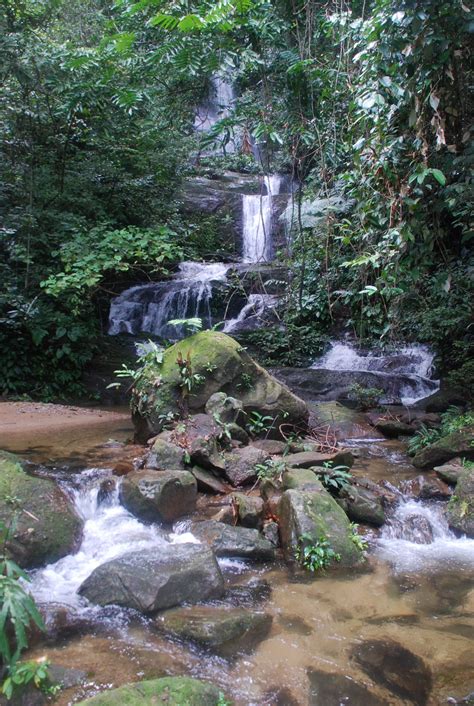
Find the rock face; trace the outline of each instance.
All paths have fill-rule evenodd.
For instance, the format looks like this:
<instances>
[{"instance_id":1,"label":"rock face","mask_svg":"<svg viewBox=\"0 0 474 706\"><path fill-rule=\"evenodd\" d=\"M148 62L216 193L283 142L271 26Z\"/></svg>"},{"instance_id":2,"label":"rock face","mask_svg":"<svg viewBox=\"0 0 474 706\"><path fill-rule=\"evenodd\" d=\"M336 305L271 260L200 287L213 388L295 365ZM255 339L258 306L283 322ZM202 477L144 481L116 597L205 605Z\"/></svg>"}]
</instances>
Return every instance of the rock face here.
<instances>
[{"instance_id":1,"label":"rock face","mask_svg":"<svg viewBox=\"0 0 474 706\"><path fill-rule=\"evenodd\" d=\"M154 471L146 470L131 473L124 480L120 489L120 500L126 509L138 518L146 522L161 522L170 523L182 516L192 513L195 509L197 496L197 483L193 474L187 471Z\"/></svg>"},{"instance_id":2,"label":"rock face","mask_svg":"<svg viewBox=\"0 0 474 706\"><path fill-rule=\"evenodd\" d=\"M184 460L184 450L178 446L163 438L158 437L154 442L148 455L146 462L147 468L165 470L174 469L172 470L185 469Z\"/></svg>"},{"instance_id":3,"label":"rock face","mask_svg":"<svg viewBox=\"0 0 474 706\"><path fill-rule=\"evenodd\" d=\"M309 706L340 706L347 703L351 706L388 706L387 702L369 691L364 685L359 684L351 678L349 678L341 674L325 672L321 670L310 670L308 673L310 683L309 700Z\"/></svg>"},{"instance_id":4,"label":"rock face","mask_svg":"<svg viewBox=\"0 0 474 706\"><path fill-rule=\"evenodd\" d=\"M329 493L319 483L319 489L310 491L288 490L283 493L279 506L281 544L288 559L294 559L296 551L300 544L300 540L303 535L308 535L316 542L322 537L326 537L333 550L341 556L341 566L353 566L361 562L362 555L353 542L350 524L346 515Z\"/></svg>"},{"instance_id":5,"label":"rock face","mask_svg":"<svg viewBox=\"0 0 474 706\"><path fill-rule=\"evenodd\" d=\"M267 561L275 558L275 550L272 544L260 535L256 529L229 526L213 520L193 523L191 527L192 534L202 542L211 547L217 556L249 559L257 561Z\"/></svg>"},{"instance_id":6,"label":"rock face","mask_svg":"<svg viewBox=\"0 0 474 706\"><path fill-rule=\"evenodd\" d=\"M448 522L451 528L470 537L474 537L474 469L467 469L463 474L459 476L454 495L449 503L447 512Z\"/></svg>"},{"instance_id":7,"label":"rock face","mask_svg":"<svg viewBox=\"0 0 474 706\"><path fill-rule=\"evenodd\" d=\"M460 458L456 458L440 466L434 467L434 470L439 477L445 482L453 485L457 484L459 478L465 470Z\"/></svg>"},{"instance_id":8,"label":"rock face","mask_svg":"<svg viewBox=\"0 0 474 706\"><path fill-rule=\"evenodd\" d=\"M112 604L135 609L148 614L186 602L193 603L213 598L219 598L224 592L223 578L213 553L206 547L194 544L179 544L177 545L164 545L157 550L131 553L105 563L97 568L81 585L79 593L92 602L101 605L108 605Z\"/></svg>"},{"instance_id":9,"label":"rock face","mask_svg":"<svg viewBox=\"0 0 474 706\"><path fill-rule=\"evenodd\" d=\"M79 706L195 706L219 706L219 702L222 702L219 689L212 684L186 677L166 677L164 678L139 682L101 693L88 700L80 702Z\"/></svg>"},{"instance_id":10,"label":"rock face","mask_svg":"<svg viewBox=\"0 0 474 706\"><path fill-rule=\"evenodd\" d=\"M474 436L474 427L469 427L462 430L454 432L440 439L436 442L418 452L413 459L413 466L423 469L438 466L456 457L461 457L469 459L474 459L474 446L472 443Z\"/></svg>"},{"instance_id":11,"label":"rock face","mask_svg":"<svg viewBox=\"0 0 474 706\"><path fill-rule=\"evenodd\" d=\"M263 463L269 458L266 452L252 446L248 446L241 449L236 449L231 453L225 454L224 461L225 475L232 485L236 487L256 482L257 477L257 472L255 466Z\"/></svg>"},{"instance_id":12,"label":"rock face","mask_svg":"<svg viewBox=\"0 0 474 706\"><path fill-rule=\"evenodd\" d=\"M15 518L16 527L7 544L8 550L15 561L24 568L34 568L57 560L75 551L81 540L82 522L66 496L51 480L30 476L23 469L17 458L11 454L0 452L0 519L6 526L10 526Z\"/></svg>"},{"instance_id":13,"label":"rock face","mask_svg":"<svg viewBox=\"0 0 474 706\"><path fill-rule=\"evenodd\" d=\"M426 706L432 687L432 678L431 671L422 659L395 641L389 640L374 640L365 640L353 649L351 655L355 662L376 682L386 687L398 696L418 706Z\"/></svg>"},{"instance_id":14,"label":"rock face","mask_svg":"<svg viewBox=\"0 0 474 706\"><path fill-rule=\"evenodd\" d=\"M242 526L255 529L262 528L264 504L262 499L258 496L247 495L244 493L233 493L232 499L237 508L239 521Z\"/></svg>"},{"instance_id":15,"label":"rock face","mask_svg":"<svg viewBox=\"0 0 474 706\"><path fill-rule=\"evenodd\" d=\"M154 622L155 626L160 630L172 636L193 641L222 656L229 657L242 652L249 652L268 635L272 622L272 617L265 613L237 608L206 606L176 608L159 615Z\"/></svg>"},{"instance_id":16,"label":"rock face","mask_svg":"<svg viewBox=\"0 0 474 706\"><path fill-rule=\"evenodd\" d=\"M235 340L225 334L214 331L204 331L183 340L170 347L165 353L162 365L157 368L156 372L161 381L159 386L154 385L144 391L147 396L147 403L142 405L143 413L136 412L133 417L138 440L143 441L160 431L162 427L162 415L176 412L177 408L185 402L192 413L202 411L211 396L218 392L240 399L246 413L253 411L276 418L275 429L282 421L285 414L285 423L294 423L304 427L308 418L308 410L306 404L275 378L256 363L252 359ZM203 379L201 383L196 385L189 395L183 396L182 382L177 361L179 354L185 359L189 356L193 374L201 375Z\"/></svg>"}]
</instances>

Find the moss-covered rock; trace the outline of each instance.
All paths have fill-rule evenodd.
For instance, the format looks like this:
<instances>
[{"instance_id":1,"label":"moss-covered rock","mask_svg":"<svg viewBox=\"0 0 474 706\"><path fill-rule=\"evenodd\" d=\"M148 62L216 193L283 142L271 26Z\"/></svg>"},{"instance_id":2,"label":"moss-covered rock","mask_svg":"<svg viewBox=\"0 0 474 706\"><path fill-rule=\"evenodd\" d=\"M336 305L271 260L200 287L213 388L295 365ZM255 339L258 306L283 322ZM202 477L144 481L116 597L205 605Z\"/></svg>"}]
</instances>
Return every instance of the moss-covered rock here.
<instances>
[{"instance_id":1,"label":"moss-covered rock","mask_svg":"<svg viewBox=\"0 0 474 706\"><path fill-rule=\"evenodd\" d=\"M448 522L453 529L470 537L474 537L474 469L467 469L464 473L459 476L455 491L449 503L447 512Z\"/></svg>"},{"instance_id":2,"label":"moss-covered rock","mask_svg":"<svg viewBox=\"0 0 474 706\"><path fill-rule=\"evenodd\" d=\"M340 563L344 566L353 566L361 563L363 556L352 539L353 535L350 523L345 513L328 492L316 481L319 487L311 491L289 490L284 492L279 504L280 534L283 548L287 558L293 560L297 551L301 544L310 541L318 542L322 538L326 538L333 550L341 556Z\"/></svg>"},{"instance_id":3,"label":"moss-covered rock","mask_svg":"<svg viewBox=\"0 0 474 706\"><path fill-rule=\"evenodd\" d=\"M48 479L32 476L26 473L21 463L14 455L0 451L0 521L13 530L7 544L10 554L19 565L25 568L34 568L54 561L74 551L80 543L82 528L82 522L67 497L54 482Z\"/></svg>"},{"instance_id":4,"label":"moss-covered rock","mask_svg":"<svg viewBox=\"0 0 474 706\"><path fill-rule=\"evenodd\" d=\"M166 677L159 679L149 680L127 685L110 691L104 692L90 699L80 702L79 706L196 706L218 706L220 698L220 690L212 684L186 677Z\"/></svg>"},{"instance_id":5,"label":"moss-covered rock","mask_svg":"<svg viewBox=\"0 0 474 706\"><path fill-rule=\"evenodd\" d=\"M165 352L161 366L157 367L156 376L162 380L158 386L155 379L146 390L141 391L140 412L136 411L133 416L137 438L143 441L161 430L163 417L170 413L175 413L185 405L192 412L203 411L209 398L219 391L241 400L245 412L255 411L273 417L275 429L283 422L305 425L308 418L308 410L306 404L254 361L235 340L223 333L214 331L204 331L176 343ZM177 362L179 356L190 361L192 373L202 376L202 381L194 386L190 393L183 396L182 380Z\"/></svg>"},{"instance_id":6,"label":"moss-covered rock","mask_svg":"<svg viewBox=\"0 0 474 706\"><path fill-rule=\"evenodd\" d=\"M436 442L424 448L415 455L413 459L413 465L419 469L433 468L442 464L456 457L470 459L474 459L474 427L470 426L454 432L441 438Z\"/></svg>"},{"instance_id":7,"label":"moss-covered rock","mask_svg":"<svg viewBox=\"0 0 474 706\"><path fill-rule=\"evenodd\" d=\"M183 516L191 513L195 510L197 497L197 481L191 472L178 470L157 471L146 470L131 472L124 480L120 489L120 500L126 509L144 522L161 522L170 523Z\"/></svg>"}]
</instances>

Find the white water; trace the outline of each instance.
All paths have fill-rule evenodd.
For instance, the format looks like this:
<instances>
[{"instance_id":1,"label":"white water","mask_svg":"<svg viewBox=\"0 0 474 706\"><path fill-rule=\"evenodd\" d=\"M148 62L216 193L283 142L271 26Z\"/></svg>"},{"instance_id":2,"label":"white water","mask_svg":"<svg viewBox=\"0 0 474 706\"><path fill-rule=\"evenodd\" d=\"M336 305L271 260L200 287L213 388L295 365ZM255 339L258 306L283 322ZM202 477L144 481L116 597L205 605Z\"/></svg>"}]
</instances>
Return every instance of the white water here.
<instances>
[{"instance_id":1,"label":"white water","mask_svg":"<svg viewBox=\"0 0 474 706\"><path fill-rule=\"evenodd\" d=\"M197 132L208 133L218 121L228 116L232 110L235 100L235 93L234 86L229 76L225 73L216 73L211 78L211 85L207 99L199 106L195 117L194 128ZM225 146L225 153L231 153L235 152L236 148L235 142L232 138ZM217 146L212 149L205 151L211 154L217 153L221 149Z\"/></svg>"},{"instance_id":2,"label":"white water","mask_svg":"<svg viewBox=\"0 0 474 706\"><path fill-rule=\"evenodd\" d=\"M394 514L385 525L377 542L377 556L390 562L396 572L414 572L433 571L441 568L460 569L467 568L474 569L474 540L466 537L457 537L449 528L441 507L434 503L430 504L411 499L401 501ZM420 543L420 534L415 528L419 526L429 528L429 532L425 539L425 543Z\"/></svg>"},{"instance_id":3,"label":"white water","mask_svg":"<svg viewBox=\"0 0 474 706\"><path fill-rule=\"evenodd\" d=\"M240 324L250 318L262 316L266 310L273 309L275 308L278 302L278 298L276 296L265 294L251 294L248 298L247 304L242 308L237 317L226 321L223 331L229 333L238 329Z\"/></svg>"},{"instance_id":4,"label":"white water","mask_svg":"<svg viewBox=\"0 0 474 706\"><path fill-rule=\"evenodd\" d=\"M415 344L408 346L403 346L395 352L386 354L370 351L359 351L353 346L349 344L335 341L328 352L313 363L312 368L317 369L366 372L374 373L380 376L403 376L409 379L401 382L400 397L402 404L410 405L434 393L439 387L439 382L431 379L433 368L434 353L425 346Z\"/></svg>"},{"instance_id":5,"label":"white water","mask_svg":"<svg viewBox=\"0 0 474 706\"><path fill-rule=\"evenodd\" d=\"M160 547L169 543L198 542L189 532L177 535L173 534L168 535L156 525L144 525L127 512L119 503L117 488L104 503L98 506L97 499L101 478L94 469L81 475L81 488L70 492L77 511L84 521L83 536L80 548L77 553L69 555L35 572L29 589L39 603L55 602L78 608L86 606L88 602L79 596L77 591L82 583L99 565L130 552L137 552L152 549L159 551Z\"/></svg>"},{"instance_id":6,"label":"white water","mask_svg":"<svg viewBox=\"0 0 474 706\"><path fill-rule=\"evenodd\" d=\"M263 178L267 194L242 195L243 223L242 235L243 239L243 261L249 263L268 262L272 254L272 245L271 241L272 225L273 197L279 193L282 180L281 175L268 175Z\"/></svg>"}]
</instances>

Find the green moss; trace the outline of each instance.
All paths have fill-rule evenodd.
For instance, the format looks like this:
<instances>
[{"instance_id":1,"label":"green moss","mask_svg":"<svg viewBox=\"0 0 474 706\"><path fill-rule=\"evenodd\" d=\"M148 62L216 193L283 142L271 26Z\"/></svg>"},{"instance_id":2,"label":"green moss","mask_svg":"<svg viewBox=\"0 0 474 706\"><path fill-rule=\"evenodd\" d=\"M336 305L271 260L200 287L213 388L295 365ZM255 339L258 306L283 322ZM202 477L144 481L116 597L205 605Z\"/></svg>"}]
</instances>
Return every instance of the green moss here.
<instances>
[{"instance_id":1,"label":"green moss","mask_svg":"<svg viewBox=\"0 0 474 706\"><path fill-rule=\"evenodd\" d=\"M79 704L79 706L169 706L218 706L220 698L219 691L214 685L190 678L184 677L167 677L132 684L100 694Z\"/></svg>"}]
</instances>

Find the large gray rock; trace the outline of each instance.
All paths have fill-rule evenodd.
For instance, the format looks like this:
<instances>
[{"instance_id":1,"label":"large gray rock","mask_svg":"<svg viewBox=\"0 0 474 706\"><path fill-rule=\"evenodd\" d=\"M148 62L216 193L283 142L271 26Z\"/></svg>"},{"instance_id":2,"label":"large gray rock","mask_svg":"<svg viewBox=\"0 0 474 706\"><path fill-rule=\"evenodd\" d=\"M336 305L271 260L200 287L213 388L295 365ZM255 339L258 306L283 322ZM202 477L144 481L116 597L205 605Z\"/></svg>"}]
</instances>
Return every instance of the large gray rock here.
<instances>
[{"instance_id":1,"label":"large gray rock","mask_svg":"<svg viewBox=\"0 0 474 706\"><path fill-rule=\"evenodd\" d=\"M167 470L171 469L176 470L180 469L185 470L184 457L184 449L159 435L155 440L147 457L146 462L146 467L154 469ZM166 432L167 436L170 433Z\"/></svg>"},{"instance_id":2,"label":"large gray rock","mask_svg":"<svg viewBox=\"0 0 474 706\"><path fill-rule=\"evenodd\" d=\"M120 488L120 501L128 511L145 522L161 522L170 523L177 519L194 511L196 506L197 492L197 483L195 477L189 471L155 471L147 469L130 473L124 480Z\"/></svg>"},{"instance_id":3,"label":"large gray rock","mask_svg":"<svg viewBox=\"0 0 474 706\"><path fill-rule=\"evenodd\" d=\"M221 692L217 687L207 682L203 682L189 677L164 677L159 679L148 680L126 685L116 689L106 691L79 703L78 706L218 706L222 703Z\"/></svg>"},{"instance_id":4,"label":"large gray rock","mask_svg":"<svg viewBox=\"0 0 474 706\"><path fill-rule=\"evenodd\" d=\"M154 625L160 630L174 637L193 641L222 656L229 657L243 652L248 653L260 642L268 636L272 622L272 617L265 613L226 606L191 606L174 609L161 614L155 618Z\"/></svg>"},{"instance_id":5,"label":"large gray rock","mask_svg":"<svg viewBox=\"0 0 474 706\"><path fill-rule=\"evenodd\" d=\"M225 475L231 483L235 487L253 483L257 480L257 473L256 466L265 462L268 458L268 454L264 451L253 446L248 446L239 449L235 449L230 453L224 454L224 461Z\"/></svg>"},{"instance_id":6,"label":"large gray rock","mask_svg":"<svg viewBox=\"0 0 474 706\"><path fill-rule=\"evenodd\" d=\"M319 488L311 491L288 490L283 493L279 506L280 528L280 535L283 548L288 559L293 560L302 543L306 545L310 537L312 542L317 542L322 538L326 538L333 550L340 555L342 566L353 566L361 563L362 554L352 539L352 532L349 520L342 509L320 483Z\"/></svg>"},{"instance_id":7,"label":"large gray rock","mask_svg":"<svg viewBox=\"0 0 474 706\"><path fill-rule=\"evenodd\" d=\"M191 532L197 539L211 547L216 555L222 557L231 557L249 559L257 561L267 561L275 558L275 550L272 544L260 535L256 529L229 526L213 520L192 523Z\"/></svg>"},{"instance_id":8,"label":"large gray rock","mask_svg":"<svg viewBox=\"0 0 474 706\"><path fill-rule=\"evenodd\" d=\"M262 498L256 495L250 495L243 493L232 493L232 500L237 509L239 522L242 526L255 529L260 529L262 525L263 519L264 504Z\"/></svg>"},{"instance_id":9,"label":"large gray rock","mask_svg":"<svg viewBox=\"0 0 474 706\"><path fill-rule=\"evenodd\" d=\"M470 426L443 437L436 442L420 450L413 458L413 465L419 469L433 468L442 464L456 457L470 459L474 459L474 427Z\"/></svg>"},{"instance_id":10,"label":"large gray rock","mask_svg":"<svg viewBox=\"0 0 474 706\"><path fill-rule=\"evenodd\" d=\"M460 476L464 473L465 469L460 458L455 458L450 461L442 465L434 467L434 470L439 477L445 482L454 485L456 485Z\"/></svg>"},{"instance_id":11,"label":"large gray rock","mask_svg":"<svg viewBox=\"0 0 474 706\"><path fill-rule=\"evenodd\" d=\"M205 493L225 494L231 490L231 488L220 480L213 472L195 466L190 470L196 479L198 490Z\"/></svg>"},{"instance_id":12,"label":"large gray rock","mask_svg":"<svg viewBox=\"0 0 474 706\"><path fill-rule=\"evenodd\" d=\"M303 468L320 467L329 462L332 467L343 465L351 468L355 460L352 452L346 449L342 449L332 453L328 454L315 451L304 451L297 453L289 454L284 458L285 462L289 467L298 468Z\"/></svg>"},{"instance_id":13,"label":"large gray rock","mask_svg":"<svg viewBox=\"0 0 474 706\"><path fill-rule=\"evenodd\" d=\"M161 431L164 415L175 413L183 404L183 385L177 361L179 354L185 359L189 358L193 373L202 376L202 380L184 399L191 413L201 412L211 396L218 392L223 392L242 401L244 411L248 413L253 411L273 417L275 431L282 422L306 426L309 413L306 404L275 378L255 362L235 340L223 333L214 331L203 331L175 344L166 350L162 364L156 367L156 375L160 377L161 383L140 391L141 411L136 411L133 417L138 440L144 440ZM195 459L196 464L203 465L199 459ZM144 394L147 401L143 404Z\"/></svg>"},{"instance_id":14,"label":"large gray rock","mask_svg":"<svg viewBox=\"0 0 474 706\"><path fill-rule=\"evenodd\" d=\"M222 596L224 589L223 578L213 553L206 547L190 543L173 545L165 544L156 549L130 553L101 565L80 586L79 593L93 603L101 605L115 605L135 609L146 614L150 614L185 603L193 603Z\"/></svg>"},{"instance_id":15,"label":"large gray rock","mask_svg":"<svg viewBox=\"0 0 474 706\"><path fill-rule=\"evenodd\" d=\"M432 675L429 668L420 657L393 640L380 640L375 639L364 641L353 648L351 655L354 660L368 675L374 681L388 688L396 695L418 706L426 706L432 687Z\"/></svg>"},{"instance_id":16,"label":"large gray rock","mask_svg":"<svg viewBox=\"0 0 474 706\"><path fill-rule=\"evenodd\" d=\"M385 515L383 503L383 497L372 490L356 484L352 484L341 491L338 500L338 502L348 516L352 521L372 524L379 527L385 523Z\"/></svg>"},{"instance_id":17,"label":"large gray rock","mask_svg":"<svg viewBox=\"0 0 474 706\"><path fill-rule=\"evenodd\" d=\"M470 537L474 537L474 469L466 469L464 473L460 475L456 486L455 493L449 503L447 512L448 522L451 528Z\"/></svg>"},{"instance_id":18,"label":"large gray rock","mask_svg":"<svg viewBox=\"0 0 474 706\"><path fill-rule=\"evenodd\" d=\"M239 399L229 396L224 392L216 392L207 401L205 407L206 413L221 423L237 423L239 419L243 420L244 416L243 411L243 404Z\"/></svg>"}]
</instances>

